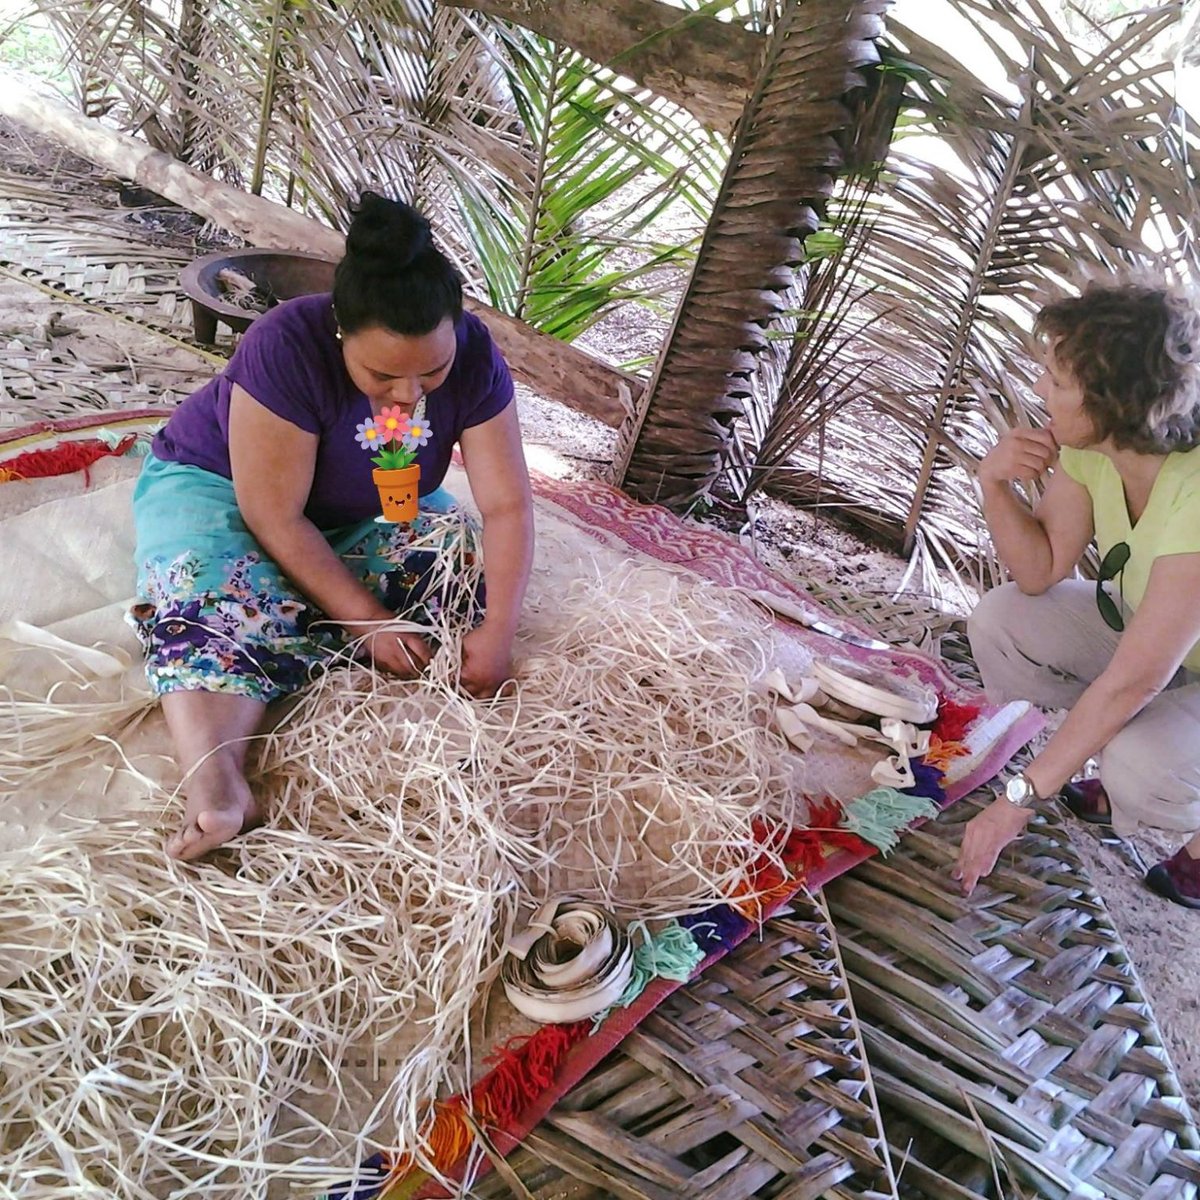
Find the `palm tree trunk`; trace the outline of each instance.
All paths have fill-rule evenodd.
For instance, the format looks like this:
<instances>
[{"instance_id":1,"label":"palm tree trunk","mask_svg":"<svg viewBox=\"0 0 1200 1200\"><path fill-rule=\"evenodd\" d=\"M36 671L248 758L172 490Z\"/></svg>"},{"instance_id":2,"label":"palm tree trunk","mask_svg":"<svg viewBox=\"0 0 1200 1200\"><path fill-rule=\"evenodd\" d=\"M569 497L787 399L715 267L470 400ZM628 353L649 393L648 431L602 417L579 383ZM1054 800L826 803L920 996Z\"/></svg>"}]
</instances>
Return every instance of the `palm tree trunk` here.
<instances>
[{"instance_id":1,"label":"palm tree trunk","mask_svg":"<svg viewBox=\"0 0 1200 1200\"><path fill-rule=\"evenodd\" d=\"M765 51L765 37L733 23L722 22L700 13L690 13L658 0L589 0L585 3L570 3L563 0L441 0L448 7L467 8L512 21L616 71L649 88L688 111L707 126L728 134L741 114Z\"/></svg>"},{"instance_id":2,"label":"palm tree trunk","mask_svg":"<svg viewBox=\"0 0 1200 1200\"><path fill-rule=\"evenodd\" d=\"M843 160L835 137L852 119L843 97L862 82L857 70L879 59L873 41L881 32L886 0L789 0L771 37L764 68L740 122L729 165L691 277L645 399L620 439L615 466L621 484L637 497L682 508L709 491L726 462L733 422L744 413L757 355L768 346L767 330L785 307L779 297L793 285L793 266L803 261L803 238L816 230L820 212Z\"/></svg>"}]
</instances>

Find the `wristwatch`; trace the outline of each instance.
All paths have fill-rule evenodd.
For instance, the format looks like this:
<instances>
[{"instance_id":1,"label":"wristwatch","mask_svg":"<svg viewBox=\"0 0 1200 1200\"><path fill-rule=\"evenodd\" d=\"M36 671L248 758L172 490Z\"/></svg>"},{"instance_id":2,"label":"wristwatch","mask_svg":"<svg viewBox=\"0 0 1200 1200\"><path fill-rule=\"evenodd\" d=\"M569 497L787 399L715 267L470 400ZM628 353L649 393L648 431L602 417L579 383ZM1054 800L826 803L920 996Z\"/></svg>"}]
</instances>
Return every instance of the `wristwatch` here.
<instances>
[{"instance_id":1,"label":"wristwatch","mask_svg":"<svg viewBox=\"0 0 1200 1200\"><path fill-rule=\"evenodd\" d=\"M1007 782L1004 789L1004 798L1015 807L1023 808L1028 806L1040 798L1034 786L1024 773L1019 773Z\"/></svg>"}]
</instances>

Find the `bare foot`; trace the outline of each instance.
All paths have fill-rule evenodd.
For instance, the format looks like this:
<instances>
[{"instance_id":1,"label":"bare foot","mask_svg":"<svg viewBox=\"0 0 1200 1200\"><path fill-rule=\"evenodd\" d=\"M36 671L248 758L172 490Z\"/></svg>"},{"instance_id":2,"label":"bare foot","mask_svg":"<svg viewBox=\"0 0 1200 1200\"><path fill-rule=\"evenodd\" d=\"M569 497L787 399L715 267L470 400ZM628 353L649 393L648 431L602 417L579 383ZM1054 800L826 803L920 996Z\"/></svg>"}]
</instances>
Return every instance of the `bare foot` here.
<instances>
[{"instance_id":1,"label":"bare foot","mask_svg":"<svg viewBox=\"0 0 1200 1200\"><path fill-rule=\"evenodd\" d=\"M237 766L221 760L220 754L196 770L186 784L187 800L183 824L179 832L168 839L165 849L171 857L188 861L198 859L261 821L259 808L243 775Z\"/></svg>"}]
</instances>

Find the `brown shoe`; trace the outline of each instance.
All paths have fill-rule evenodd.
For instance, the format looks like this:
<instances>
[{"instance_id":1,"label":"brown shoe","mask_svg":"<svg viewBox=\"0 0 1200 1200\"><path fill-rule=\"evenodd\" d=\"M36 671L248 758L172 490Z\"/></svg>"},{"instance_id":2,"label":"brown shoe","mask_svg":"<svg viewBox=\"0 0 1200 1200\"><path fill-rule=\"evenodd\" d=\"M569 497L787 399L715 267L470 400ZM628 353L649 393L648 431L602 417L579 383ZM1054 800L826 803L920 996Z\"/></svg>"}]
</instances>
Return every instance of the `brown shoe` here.
<instances>
[{"instance_id":1,"label":"brown shoe","mask_svg":"<svg viewBox=\"0 0 1200 1200\"><path fill-rule=\"evenodd\" d=\"M1066 784L1059 793L1059 797L1070 812L1082 821L1092 824L1111 827L1112 823L1111 807L1106 793L1098 777Z\"/></svg>"},{"instance_id":2,"label":"brown shoe","mask_svg":"<svg viewBox=\"0 0 1200 1200\"><path fill-rule=\"evenodd\" d=\"M1200 909L1200 860L1192 858L1183 847L1174 854L1149 869L1144 880L1153 892L1187 908Z\"/></svg>"}]
</instances>

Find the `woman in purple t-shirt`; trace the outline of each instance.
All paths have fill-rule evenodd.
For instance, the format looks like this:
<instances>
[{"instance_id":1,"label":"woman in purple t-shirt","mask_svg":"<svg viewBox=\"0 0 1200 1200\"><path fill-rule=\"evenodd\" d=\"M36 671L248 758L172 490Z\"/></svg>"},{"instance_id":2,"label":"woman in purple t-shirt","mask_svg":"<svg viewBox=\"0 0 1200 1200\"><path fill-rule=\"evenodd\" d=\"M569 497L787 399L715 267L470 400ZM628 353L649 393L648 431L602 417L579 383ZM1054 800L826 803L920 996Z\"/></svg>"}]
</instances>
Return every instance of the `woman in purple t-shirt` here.
<instances>
[{"instance_id":1,"label":"woman in purple t-shirt","mask_svg":"<svg viewBox=\"0 0 1200 1200\"><path fill-rule=\"evenodd\" d=\"M375 665L403 678L414 678L428 666L433 649L422 636L389 625L396 613L418 621L463 598L434 593L434 551L427 549L431 527L454 503L439 487L458 444L481 518L487 613L462 639L461 686L474 697L489 697L510 675L512 645L532 559L532 503L509 373L482 322L463 311L460 277L432 240L429 223L411 207L366 192L355 212L331 295L301 297L278 306L252 324L224 372L185 401L157 437L134 495L139 601L130 615L147 652L147 675L161 698L185 780L186 810L182 828L167 844L173 857L196 859L260 819L244 770L247 746L271 701L303 687L313 670L351 639ZM379 525L380 501L360 432L384 412L407 426L419 450L421 512L412 524ZM482 595L465 601L477 618Z\"/></svg>"}]
</instances>

